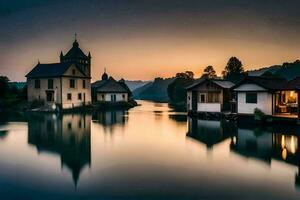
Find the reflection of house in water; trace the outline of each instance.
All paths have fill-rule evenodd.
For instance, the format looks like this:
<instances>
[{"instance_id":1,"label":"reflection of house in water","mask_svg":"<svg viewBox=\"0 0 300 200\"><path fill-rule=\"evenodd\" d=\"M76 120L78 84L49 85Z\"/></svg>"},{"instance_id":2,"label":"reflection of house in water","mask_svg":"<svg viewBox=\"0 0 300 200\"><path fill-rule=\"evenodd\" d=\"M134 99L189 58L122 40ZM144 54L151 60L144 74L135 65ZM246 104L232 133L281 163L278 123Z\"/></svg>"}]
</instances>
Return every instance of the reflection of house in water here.
<instances>
[{"instance_id":1,"label":"reflection of house in water","mask_svg":"<svg viewBox=\"0 0 300 200\"><path fill-rule=\"evenodd\" d=\"M90 115L68 114L61 115L51 114L32 114L28 119L28 143L36 146L39 152L48 152L60 155L62 167L65 165L71 170L73 179L76 186L81 171L86 164L91 165L91 154L90 127L91 117Z\"/></svg>"},{"instance_id":2,"label":"reflection of house in water","mask_svg":"<svg viewBox=\"0 0 300 200\"><path fill-rule=\"evenodd\" d=\"M111 110L109 111L98 111L94 113L93 114L92 118L93 122L96 122L102 125L103 125L104 128L109 127L107 128L111 128L116 125L123 125L125 124L127 120L126 111L124 110Z\"/></svg>"},{"instance_id":3,"label":"reflection of house in water","mask_svg":"<svg viewBox=\"0 0 300 200\"><path fill-rule=\"evenodd\" d=\"M238 133L236 137L232 137L231 148L233 150L246 157L254 157L264 161L270 162L271 161L272 149L272 134L263 132L259 129L250 130L248 129L238 129Z\"/></svg>"},{"instance_id":4,"label":"reflection of house in water","mask_svg":"<svg viewBox=\"0 0 300 200\"><path fill-rule=\"evenodd\" d=\"M187 120L187 115L185 114L171 114L170 113L169 118L176 121L177 122L186 122Z\"/></svg>"},{"instance_id":5,"label":"reflection of house in water","mask_svg":"<svg viewBox=\"0 0 300 200\"><path fill-rule=\"evenodd\" d=\"M236 130L235 126L231 123L224 121L215 121L203 120L192 118L188 118L188 126L189 130L187 136L195 139L205 144L208 148L212 148L215 144L217 144L234 135L235 135Z\"/></svg>"},{"instance_id":6,"label":"reflection of house in water","mask_svg":"<svg viewBox=\"0 0 300 200\"><path fill-rule=\"evenodd\" d=\"M299 174L300 170L300 153L298 148L300 144L299 139L297 135L293 135L290 133L296 133L296 129L286 134L282 134L287 131L282 131L277 127L269 130L265 130L258 128L253 130L244 128L239 128L238 133L236 137L232 137L231 146L231 150L237 153L246 157L259 159L260 160L265 161L269 164L271 164L271 160L274 159L294 165L299 167L298 172L296 175L296 179L295 181L296 185L300 185L300 178Z\"/></svg>"}]
</instances>

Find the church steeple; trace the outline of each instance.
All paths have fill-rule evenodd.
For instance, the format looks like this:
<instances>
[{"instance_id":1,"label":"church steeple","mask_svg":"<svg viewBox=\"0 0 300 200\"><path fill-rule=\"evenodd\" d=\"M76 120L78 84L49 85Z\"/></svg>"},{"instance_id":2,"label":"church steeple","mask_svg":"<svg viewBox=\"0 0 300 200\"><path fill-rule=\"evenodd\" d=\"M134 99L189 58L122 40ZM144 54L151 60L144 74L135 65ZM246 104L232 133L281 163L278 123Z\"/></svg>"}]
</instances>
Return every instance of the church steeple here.
<instances>
[{"instance_id":1,"label":"church steeple","mask_svg":"<svg viewBox=\"0 0 300 200\"><path fill-rule=\"evenodd\" d=\"M106 68L104 68L104 73L102 75L102 80L108 80L108 74L106 72Z\"/></svg>"},{"instance_id":2,"label":"church steeple","mask_svg":"<svg viewBox=\"0 0 300 200\"><path fill-rule=\"evenodd\" d=\"M75 32L75 39L73 43L73 47L79 48L77 47L79 47L79 43L77 41L77 34Z\"/></svg>"},{"instance_id":3,"label":"church steeple","mask_svg":"<svg viewBox=\"0 0 300 200\"><path fill-rule=\"evenodd\" d=\"M91 73L91 56L90 51L88 55L84 54L84 52L79 48L79 44L77 40L77 35L75 32L75 36L72 48L64 55L61 51L60 58L61 63L75 63L81 70L83 72L88 76L90 77Z\"/></svg>"}]
</instances>

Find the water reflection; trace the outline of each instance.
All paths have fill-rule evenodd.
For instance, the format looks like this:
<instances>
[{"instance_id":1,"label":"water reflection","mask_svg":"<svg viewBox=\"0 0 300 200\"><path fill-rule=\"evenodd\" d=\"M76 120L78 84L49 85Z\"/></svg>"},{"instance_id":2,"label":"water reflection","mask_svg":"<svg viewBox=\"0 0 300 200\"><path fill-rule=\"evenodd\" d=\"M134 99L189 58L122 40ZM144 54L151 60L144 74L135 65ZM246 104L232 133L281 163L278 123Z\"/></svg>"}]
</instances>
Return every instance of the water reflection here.
<instances>
[{"instance_id":1,"label":"water reflection","mask_svg":"<svg viewBox=\"0 0 300 200\"><path fill-rule=\"evenodd\" d=\"M90 125L91 121L91 115L67 114L62 115L50 114L31 114L28 118L28 143L35 146L39 153L51 153L56 154L60 156L62 169L65 165L71 172L75 186L77 184L81 171L86 165L91 166L91 140L90 133L91 129Z\"/></svg>"},{"instance_id":2,"label":"water reflection","mask_svg":"<svg viewBox=\"0 0 300 200\"><path fill-rule=\"evenodd\" d=\"M230 149L231 151L248 159L254 159L265 163L271 166L272 160L274 160L292 165L298 167L298 171L295 176L295 185L300 187L300 153L299 148L300 144L300 140L298 136L299 132L298 127L291 127L286 128L281 126L265 127L250 126L247 124L242 124L238 126L232 123L225 121L212 121L189 118L188 123L189 130L186 136L193 138L206 145L209 150L215 145L223 142L230 137Z\"/></svg>"},{"instance_id":3,"label":"water reflection","mask_svg":"<svg viewBox=\"0 0 300 200\"><path fill-rule=\"evenodd\" d=\"M0 130L0 140L4 140L7 136L8 135L8 131L6 130Z\"/></svg>"},{"instance_id":4,"label":"water reflection","mask_svg":"<svg viewBox=\"0 0 300 200\"><path fill-rule=\"evenodd\" d=\"M109 111L98 111L93 113L92 118L93 122L96 123L101 124L105 132L108 132L113 133L114 129L115 126L118 125L124 126L128 119L127 114L128 114L126 110L113 110Z\"/></svg>"},{"instance_id":5,"label":"water reflection","mask_svg":"<svg viewBox=\"0 0 300 200\"><path fill-rule=\"evenodd\" d=\"M188 118L181 112L177 112L164 104L157 104L141 101L142 105L126 111L114 111L98 112L91 114L67 114L61 115L37 114L29 115L23 123L16 119L11 119L0 127L0 137L6 138L0 141L0 199L21 199L25 196L29 199L184 199L299 199L300 191L295 189L295 185L299 184L299 128L286 126L278 127L259 127L253 130L251 126L236 125L225 121L207 121Z\"/></svg>"},{"instance_id":6,"label":"water reflection","mask_svg":"<svg viewBox=\"0 0 300 200\"><path fill-rule=\"evenodd\" d=\"M236 128L234 124L226 121L215 121L203 120L192 118L188 118L188 131L187 136L195 139L206 145L208 149L210 149L215 145L235 135L236 135Z\"/></svg>"},{"instance_id":7,"label":"water reflection","mask_svg":"<svg viewBox=\"0 0 300 200\"><path fill-rule=\"evenodd\" d=\"M232 138L231 149L235 152L239 154L249 158L253 158L261 160L271 165L271 162L273 159L278 161L287 163L293 165L298 166L298 172L295 177L295 185L299 186L300 159L300 153L298 148L300 144L297 133L298 133L297 127L289 127L288 129L282 130L282 127L274 126L276 127L259 127L252 129L242 127L238 129L238 135Z\"/></svg>"}]
</instances>

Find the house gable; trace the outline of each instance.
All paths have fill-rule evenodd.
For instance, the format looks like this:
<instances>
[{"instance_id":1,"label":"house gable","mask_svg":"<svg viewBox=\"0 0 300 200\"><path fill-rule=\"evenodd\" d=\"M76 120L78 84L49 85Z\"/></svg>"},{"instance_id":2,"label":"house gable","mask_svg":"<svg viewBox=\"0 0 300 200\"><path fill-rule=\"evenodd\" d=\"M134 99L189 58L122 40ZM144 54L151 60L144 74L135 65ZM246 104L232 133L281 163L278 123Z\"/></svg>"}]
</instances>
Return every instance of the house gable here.
<instances>
[{"instance_id":1,"label":"house gable","mask_svg":"<svg viewBox=\"0 0 300 200\"><path fill-rule=\"evenodd\" d=\"M71 64L66 70L63 74L63 76L78 77L83 77L81 78L87 77L75 64Z\"/></svg>"},{"instance_id":2,"label":"house gable","mask_svg":"<svg viewBox=\"0 0 300 200\"><path fill-rule=\"evenodd\" d=\"M234 89L234 91L238 92L255 91L268 91L267 89L260 86L254 83L244 83L246 84L241 84L241 85Z\"/></svg>"},{"instance_id":3,"label":"house gable","mask_svg":"<svg viewBox=\"0 0 300 200\"><path fill-rule=\"evenodd\" d=\"M197 91L219 91L223 89L223 88L213 82L209 80L206 80L202 82L190 89L188 90Z\"/></svg>"}]
</instances>

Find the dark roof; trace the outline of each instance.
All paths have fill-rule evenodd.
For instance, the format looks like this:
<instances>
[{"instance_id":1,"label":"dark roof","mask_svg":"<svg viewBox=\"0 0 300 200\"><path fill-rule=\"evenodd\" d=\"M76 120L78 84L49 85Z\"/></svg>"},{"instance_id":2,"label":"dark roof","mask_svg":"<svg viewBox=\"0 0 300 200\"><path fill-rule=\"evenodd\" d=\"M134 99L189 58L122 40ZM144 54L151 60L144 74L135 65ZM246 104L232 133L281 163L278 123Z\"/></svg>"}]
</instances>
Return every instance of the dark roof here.
<instances>
[{"instance_id":1,"label":"dark roof","mask_svg":"<svg viewBox=\"0 0 300 200\"><path fill-rule=\"evenodd\" d=\"M200 84L206 80L206 78L202 77L198 79L194 81L195 82L187 87L186 86L186 90L189 90Z\"/></svg>"},{"instance_id":2,"label":"dark roof","mask_svg":"<svg viewBox=\"0 0 300 200\"><path fill-rule=\"evenodd\" d=\"M128 93L128 90L122 86L122 85L112 78L107 79L109 80L104 80L96 81L96 82L92 84L92 86L95 90L97 92L113 92L124 93Z\"/></svg>"},{"instance_id":3,"label":"dark roof","mask_svg":"<svg viewBox=\"0 0 300 200\"><path fill-rule=\"evenodd\" d=\"M253 83L262 87L268 90L283 90L290 89L289 85L287 80L283 78L273 77L255 76L247 76L238 84L233 88L236 88L240 86L240 85L249 83Z\"/></svg>"},{"instance_id":4,"label":"dark roof","mask_svg":"<svg viewBox=\"0 0 300 200\"><path fill-rule=\"evenodd\" d=\"M197 80L191 85L186 88L188 90L192 89L198 86L199 85L200 85L206 81L210 81L222 88L227 89L229 89L233 87L234 85L234 83L230 81L222 79L210 79L203 77Z\"/></svg>"},{"instance_id":5,"label":"dark roof","mask_svg":"<svg viewBox=\"0 0 300 200\"><path fill-rule=\"evenodd\" d=\"M77 41L75 40L73 44L73 46L67 53L64 57L65 58L81 58L86 59L88 58L79 47L79 45Z\"/></svg>"},{"instance_id":6,"label":"dark roof","mask_svg":"<svg viewBox=\"0 0 300 200\"><path fill-rule=\"evenodd\" d=\"M235 84L233 82L226 80L212 80L212 82L218 85L223 88L228 89L232 88Z\"/></svg>"},{"instance_id":7,"label":"dark roof","mask_svg":"<svg viewBox=\"0 0 300 200\"><path fill-rule=\"evenodd\" d=\"M57 77L63 75L68 68L73 64L71 63L52 63L50 64L38 64L25 76L28 78L32 78L49 77Z\"/></svg>"}]
</instances>

